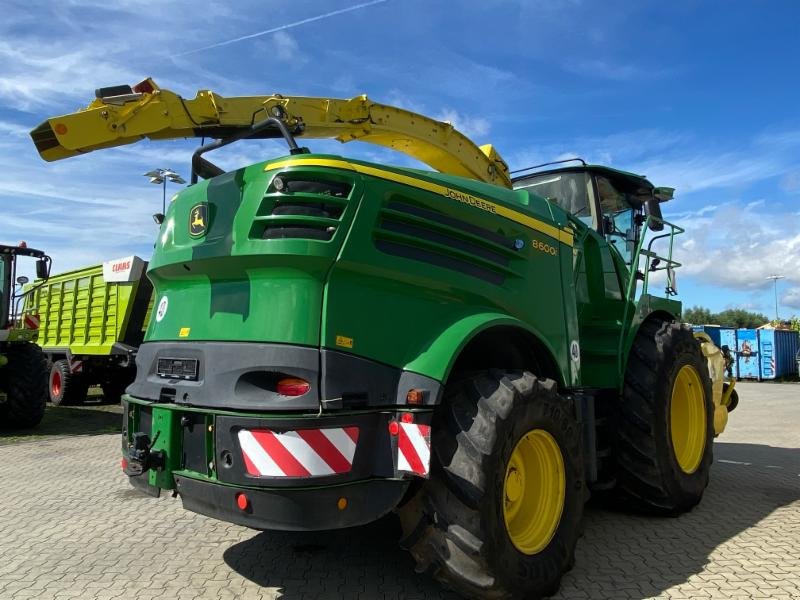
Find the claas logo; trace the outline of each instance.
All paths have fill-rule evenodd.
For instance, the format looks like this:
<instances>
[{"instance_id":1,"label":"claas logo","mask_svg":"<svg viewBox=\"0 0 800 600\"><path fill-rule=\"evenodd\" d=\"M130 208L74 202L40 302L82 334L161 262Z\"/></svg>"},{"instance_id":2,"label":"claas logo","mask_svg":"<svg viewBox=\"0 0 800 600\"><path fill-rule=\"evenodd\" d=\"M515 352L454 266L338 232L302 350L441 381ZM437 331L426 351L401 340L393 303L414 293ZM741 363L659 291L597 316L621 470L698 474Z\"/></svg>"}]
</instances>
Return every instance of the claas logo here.
<instances>
[{"instance_id":1,"label":"claas logo","mask_svg":"<svg viewBox=\"0 0 800 600\"><path fill-rule=\"evenodd\" d=\"M189 228L190 236L197 237L204 235L207 229L207 223L208 207L206 203L201 203L193 207L190 212Z\"/></svg>"}]
</instances>

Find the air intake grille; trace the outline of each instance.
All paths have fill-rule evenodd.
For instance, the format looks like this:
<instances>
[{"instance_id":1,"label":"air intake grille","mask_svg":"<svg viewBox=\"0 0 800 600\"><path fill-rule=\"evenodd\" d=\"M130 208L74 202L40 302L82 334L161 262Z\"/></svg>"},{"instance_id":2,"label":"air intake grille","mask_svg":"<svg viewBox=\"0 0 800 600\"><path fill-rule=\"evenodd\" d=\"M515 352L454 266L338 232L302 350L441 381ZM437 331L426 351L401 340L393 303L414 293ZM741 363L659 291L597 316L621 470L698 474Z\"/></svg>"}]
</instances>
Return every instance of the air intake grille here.
<instances>
[{"instance_id":1,"label":"air intake grille","mask_svg":"<svg viewBox=\"0 0 800 600\"><path fill-rule=\"evenodd\" d=\"M250 233L250 239L302 239L328 241L332 239L338 228L353 188L353 183L341 175L329 173L293 171L279 174L274 177L262 201L254 220Z\"/></svg>"},{"instance_id":2,"label":"air intake grille","mask_svg":"<svg viewBox=\"0 0 800 600\"><path fill-rule=\"evenodd\" d=\"M512 260L521 258L515 245L515 241L497 233L438 212L402 201L392 199L381 210L378 227L375 232L375 245L379 250L388 254L427 263L477 278L500 286L508 276L517 276L511 266Z\"/></svg>"}]
</instances>

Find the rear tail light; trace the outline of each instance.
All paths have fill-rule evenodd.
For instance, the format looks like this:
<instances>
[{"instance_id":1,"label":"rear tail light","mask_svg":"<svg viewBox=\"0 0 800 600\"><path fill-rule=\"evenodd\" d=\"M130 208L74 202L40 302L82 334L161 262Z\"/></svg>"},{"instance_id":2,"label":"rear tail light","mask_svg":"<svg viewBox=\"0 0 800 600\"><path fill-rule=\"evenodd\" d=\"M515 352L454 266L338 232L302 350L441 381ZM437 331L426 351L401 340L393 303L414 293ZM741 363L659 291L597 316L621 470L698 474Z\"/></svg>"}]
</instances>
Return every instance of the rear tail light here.
<instances>
[{"instance_id":1,"label":"rear tail light","mask_svg":"<svg viewBox=\"0 0 800 600\"><path fill-rule=\"evenodd\" d=\"M305 380L298 378L283 378L277 382L277 392L282 395L294 397L302 395L308 392L310 388L310 384Z\"/></svg>"}]
</instances>

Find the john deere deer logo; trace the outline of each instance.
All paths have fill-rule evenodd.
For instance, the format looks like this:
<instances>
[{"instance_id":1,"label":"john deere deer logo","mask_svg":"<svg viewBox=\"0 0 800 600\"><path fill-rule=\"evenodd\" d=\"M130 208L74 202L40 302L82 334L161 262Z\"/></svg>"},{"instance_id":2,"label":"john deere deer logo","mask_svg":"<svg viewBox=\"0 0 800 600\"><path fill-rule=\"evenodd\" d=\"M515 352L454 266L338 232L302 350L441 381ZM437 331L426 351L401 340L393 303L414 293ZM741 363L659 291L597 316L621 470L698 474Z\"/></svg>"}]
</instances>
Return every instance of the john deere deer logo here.
<instances>
[{"instance_id":1,"label":"john deere deer logo","mask_svg":"<svg viewBox=\"0 0 800 600\"><path fill-rule=\"evenodd\" d=\"M206 203L202 203L194 206L190 211L189 228L190 235L193 237L198 237L204 235L207 229L207 218L208 208Z\"/></svg>"}]
</instances>

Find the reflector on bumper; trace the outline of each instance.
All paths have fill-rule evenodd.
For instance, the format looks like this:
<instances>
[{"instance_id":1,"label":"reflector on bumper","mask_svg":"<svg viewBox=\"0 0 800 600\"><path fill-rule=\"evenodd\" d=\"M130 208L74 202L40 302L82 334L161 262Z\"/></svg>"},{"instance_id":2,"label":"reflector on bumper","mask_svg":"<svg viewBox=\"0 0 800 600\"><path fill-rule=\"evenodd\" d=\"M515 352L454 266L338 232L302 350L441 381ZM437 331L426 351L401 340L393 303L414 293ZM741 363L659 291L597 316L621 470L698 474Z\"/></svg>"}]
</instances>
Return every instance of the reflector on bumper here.
<instances>
[{"instance_id":1,"label":"reflector on bumper","mask_svg":"<svg viewBox=\"0 0 800 600\"><path fill-rule=\"evenodd\" d=\"M397 436L397 448L396 467L398 471L411 473L425 478L429 477L430 463L430 441L431 429L429 425L399 422L399 430Z\"/></svg>"},{"instance_id":2,"label":"reflector on bumper","mask_svg":"<svg viewBox=\"0 0 800 600\"><path fill-rule=\"evenodd\" d=\"M268 429L243 429L238 432L238 439L248 475L258 477L281 477L306 478L347 473L351 471L359 434L359 427L344 427L321 429L303 429L279 433Z\"/></svg>"}]
</instances>

